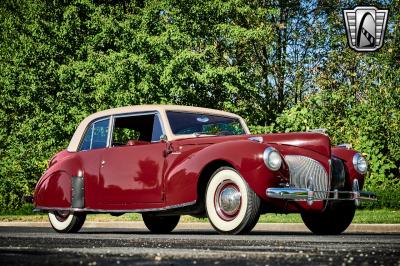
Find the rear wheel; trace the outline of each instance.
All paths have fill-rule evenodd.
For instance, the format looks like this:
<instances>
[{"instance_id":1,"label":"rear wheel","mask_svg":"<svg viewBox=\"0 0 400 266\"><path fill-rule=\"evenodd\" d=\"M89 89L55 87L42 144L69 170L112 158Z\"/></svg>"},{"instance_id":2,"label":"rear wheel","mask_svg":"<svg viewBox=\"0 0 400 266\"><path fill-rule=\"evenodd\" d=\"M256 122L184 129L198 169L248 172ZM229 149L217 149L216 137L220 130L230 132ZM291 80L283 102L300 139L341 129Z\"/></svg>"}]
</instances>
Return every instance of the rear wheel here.
<instances>
[{"instance_id":1,"label":"rear wheel","mask_svg":"<svg viewBox=\"0 0 400 266\"><path fill-rule=\"evenodd\" d=\"M209 220L212 225L219 233L226 234L242 234L250 232L254 227L258 221L260 214L260 207L261 203L260 199L248 185L238 172L234 169L229 167L220 167L212 176L207 186L206 193L206 209Z\"/></svg>"},{"instance_id":2,"label":"rear wheel","mask_svg":"<svg viewBox=\"0 0 400 266\"><path fill-rule=\"evenodd\" d=\"M79 231L82 227L85 221L86 217L86 213L76 212L74 213L70 211L66 210L64 211L60 210L56 210L48 213L49 220L54 230L60 233L74 233Z\"/></svg>"},{"instance_id":3,"label":"rear wheel","mask_svg":"<svg viewBox=\"0 0 400 266\"><path fill-rule=\"evenodd\" d=\"M180 219L180 215L172 216L160 216L148 214L142 214L142 217L144 222L146 226L152 233L156 233L160 234L164 233L168 233L172 232L177 225Z\"/></svg>"},{"instance_id":4,"label":"rear wheel","mask_svg":"<svg viewBox=\"0 0 400 266\"><path fill-rule=\"evenodd\" d=\"M348 202L344 203L337 203L326 206L328 207L321 213L302 213L301 216L305 225L315 234L322 235L336 235L340 234L346 230L351 223L353 219L355 212L356 208L354 202Z\"/></svg>"}]
</instances>

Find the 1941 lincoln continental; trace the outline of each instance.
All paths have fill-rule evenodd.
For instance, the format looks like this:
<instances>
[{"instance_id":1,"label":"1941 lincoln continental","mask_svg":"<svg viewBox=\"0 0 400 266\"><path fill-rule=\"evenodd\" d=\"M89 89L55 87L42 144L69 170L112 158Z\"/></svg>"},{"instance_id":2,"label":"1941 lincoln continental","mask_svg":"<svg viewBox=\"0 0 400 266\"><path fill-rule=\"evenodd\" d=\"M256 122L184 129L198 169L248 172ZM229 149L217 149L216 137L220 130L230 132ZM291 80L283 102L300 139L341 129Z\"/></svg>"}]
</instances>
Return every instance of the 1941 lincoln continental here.
<instances>
[{"instance_id":1,"label":"1941 lincoln continental","mask_svg":"<svg viewBox=\"0 0 400 266\"><path fill-rule=\"evenodd\" d=\"M81 122L71 140L67 149L56 154L49 162L49 166L37 184L34 196L34 203L36 210L48 212L50 223L57 232L77 232L83 226L87 213L109 213L115 215L133 212L141 213L144 223L152 233L167 233L172 231L178 223L181 215L191 215L197 217L207 217L214 228L221 234L237 234L250 232L258 221L261 213L300 213L305 224L314 234L340 234L351 224L356 207L363 200L372 200L376 198L373 193L361 191L367 171L367 162L363 156L346 145L332 147L328 135L318 132L265 134L251 135L242 117L231 113L203 108L167 105L143 105L111 109L92 114Z\"/></svg>"}]
</instances>

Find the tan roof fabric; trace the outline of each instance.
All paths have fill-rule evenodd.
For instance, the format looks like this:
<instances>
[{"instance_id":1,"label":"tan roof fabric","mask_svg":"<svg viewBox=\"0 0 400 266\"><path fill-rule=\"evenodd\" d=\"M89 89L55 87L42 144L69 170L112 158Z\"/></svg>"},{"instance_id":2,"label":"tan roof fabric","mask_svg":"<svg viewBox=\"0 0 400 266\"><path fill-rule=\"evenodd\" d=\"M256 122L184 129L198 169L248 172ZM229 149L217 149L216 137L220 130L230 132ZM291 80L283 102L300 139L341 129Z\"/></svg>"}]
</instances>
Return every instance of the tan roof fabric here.
<instances>
[{"instance_id":1,"label":"tan roof fabric","mask_svg":"<svg viewBox=\"0 0 400 266\"><path fill-rule=\"evenodd\" d=\"M71 140L67 149L70 152L76 152L80 143L82 136L85 132L88 125L93 121L103 117L108 117L114 115L133 113L148 112L155 111L159 113L164 127L165 133L169 141L179 138L183 138L186 136L175 136L172 132L169 125L166 113L167 110L172 111L190 112L207 114L211 114L223 116L234 117L240 120L246 133L248 134L250 133L244 121L240 116L227 112L212 109L188 106L168 105L139 105L135 106L129 106L110 109L98 112L88 116L80 123L75 132ZM193 137L193 135L188 135L185 137Z\"/></svg>"}]
</instances>

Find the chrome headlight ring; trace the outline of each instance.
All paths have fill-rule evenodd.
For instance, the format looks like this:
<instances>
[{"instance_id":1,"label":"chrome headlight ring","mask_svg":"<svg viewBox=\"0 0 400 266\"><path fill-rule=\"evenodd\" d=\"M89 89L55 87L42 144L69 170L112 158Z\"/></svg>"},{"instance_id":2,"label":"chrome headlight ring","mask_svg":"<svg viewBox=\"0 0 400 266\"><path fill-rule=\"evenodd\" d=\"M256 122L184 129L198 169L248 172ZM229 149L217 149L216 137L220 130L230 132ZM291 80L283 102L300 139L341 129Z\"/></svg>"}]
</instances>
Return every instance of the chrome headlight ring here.
<instances>
[{"instance_id":1,"label":"chrome headlight ring","mask_svg":"<svg viewBox=\"0 0 400 266\"><path fill-rule=\"evenodd\" d=\"M280 169L282 164L282 158L280 154L276 149L272 147L269 147L265 149L263 153L263 158L264 162L267 167L268 168L273 171L276 171Z\"/></svg>"},{"instance_id":2,"label":"chrome headlight ring","mask_svg":"<svg viewBox=\"0 0 400 266\"><path fill-rule=\"evenodd\" d=\"M353 165L356 171L361 174L366 174L368 170L368 164L366 160L360 153L355 153L357 154L354 154L352 162L353 162Z\"/></svg>"}]
</instances>

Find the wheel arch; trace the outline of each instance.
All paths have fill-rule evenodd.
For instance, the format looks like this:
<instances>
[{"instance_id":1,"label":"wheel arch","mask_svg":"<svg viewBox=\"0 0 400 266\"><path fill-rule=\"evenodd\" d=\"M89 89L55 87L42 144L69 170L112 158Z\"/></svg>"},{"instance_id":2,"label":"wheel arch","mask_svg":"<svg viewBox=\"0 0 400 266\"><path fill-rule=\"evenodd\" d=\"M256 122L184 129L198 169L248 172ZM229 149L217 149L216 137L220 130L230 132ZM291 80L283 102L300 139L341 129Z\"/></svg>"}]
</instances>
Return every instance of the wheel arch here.
<instances>
[{"instance_id":1,"label":"wheel arch","mask_svg":"<svg viewBox=\"0 0 400 266\"><path fill-rule=\"evenodd\" d=\"M197 181L197 201L198 207L201 211L205 213L205 193L207 186L208 183L210 179L217 169L221 168L222 167L230 167L236 170L234 166L232 164L225 160L219 159L212 161L205 165L200 173L199 177Z\"/></svg>"}]
</instances>

